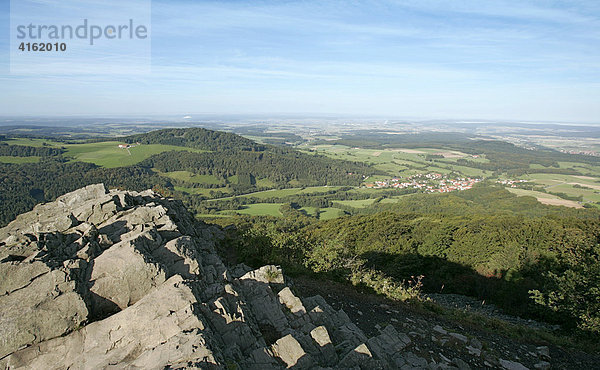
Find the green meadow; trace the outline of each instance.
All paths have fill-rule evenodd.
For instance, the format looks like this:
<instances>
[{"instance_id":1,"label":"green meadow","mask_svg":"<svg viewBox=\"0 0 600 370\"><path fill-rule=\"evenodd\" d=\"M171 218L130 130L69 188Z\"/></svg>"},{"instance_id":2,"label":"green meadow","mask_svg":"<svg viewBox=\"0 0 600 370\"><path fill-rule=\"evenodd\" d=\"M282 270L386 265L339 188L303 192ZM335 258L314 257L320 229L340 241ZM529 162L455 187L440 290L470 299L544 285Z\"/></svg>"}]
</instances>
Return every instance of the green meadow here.
<instances>
[{"instance_id":1,"label":"green meadow","mask_svg":"<svg viewBox=\"0 0 600 370\"><path fill-rule=\"evenodd\" d=\"M235 214L257 216L268 216L281 217L282 215L279 209L283 203L254 203L256 204L246 205L244 209L231 211L233 210L220 211L217 215L200 215L203 217L230 217ZM329 208L324 208L318 209L319 213L319 219L326 220L339 217L345 213L342 210L334 207ZM316 216L317 208L313 207L302 207L300 210L311 216Z\"/></svg>"},{"instance_id":2,"label":"green meadow","mask_svg":"<svg viewBox=\"0 0 600 370\"><path fill-rule=\"evenodd\" d=\"M74 160L92 163L104 167L110 168L128 166L138 163L148 158L153 155L168 151L183 151L204 152L201 150L171 145L153 144L136 146L129 149L122 149L117 146L122 142L112 141L107 142L76 144L68 144L63 146L67 149L65 155L72 158Z\"/></svg>"},{"instance_id":3,"label":"green meadow","mask_svg":"<svg viewBox=\"0 0 600 370\"><path fill-rule=\"evenodd\" d=\"M36 163L40 161L40 157L31 156L29 157L24 157L4 156L0 156L0 163L22 164L23 163Z\"/></svg>"},{"instance_id":4,"label":"green meadow","mask_svg":"<svg viewBox=\"0 0 600 370\"><path fill-rule=\"evenodd\" d=\"M339 186L318 186L314 187L293 188L283 189L275 189L256 192L246 194L237 196L241 198L248 197L252 197L260 199L264 199L276 197L278 198L292 195L303 194L310 194L323 193L332 190L336 190L340 188ZM234 197L228 197L226 198L221 198L220 200L232 199Z\"/></svg>"},{"instance_id":5,"label":"green meadow","mask_svg":"<svg viewBox=\"0 0 600 370\"><path fill-rule=\"evenodd\" d=\"M57 147L61 147L66 145L60 142L56 142L51 140L45 139L23 138L10 138L4 142L10 145L18 145L38 147L46 146Z\"/></svg>"},{"instance_id":6,"label":"green meadow","mask_svg":"<svg viewBox=\"0 0 600 370\"><path fill-rule=\"evenodd\" d=\"M117 146L125 143L117 141L110 141L91 143L71 144L67 144L44 139L20 138L14 138L6 141L9 145L19 145L39 147L46 145L52 147L61 147L66 149L65 156L73 160L91 163L104 167L111 168L133 165L142 161L153 155L168 151L180 151L207 152L203 150L170 145L154 144L136 146L128 149L122 149ZM18 163L27 163L25 162L15 162Z\"/></svg>"},{"instance_id":7,"label":"green meadow","mask_svg":"<svg viewBox=\"0 0 600 370\"><path fill-rule=\"evenodd\" d=\"M362 200L352 200L338 201L334 201L334 205L339 204L356 208L364 208L374 203L376 199L366 199Z\"/></svg>"},{"instance_id":8,"label":"green meadow","mask_svg":"<svg viewBox=\"0 0 600 370\"><path fill-rule=\"evenodd\" d=\"M272 181L268 179L264 178L265 179L256 179L256 186L260 188L271 188L276 186L276 184Z\"/></svg>"},{"instance_id":9,"label":"green meadow","mask_svg":"<svg viewBox=\"0 0 600 370\"><path fill-rule=\"evenodd\" d=\"M236 213L244 215L251 215L256 216L263 215L279 217L283 215L279 212L279 209L282 205L282 203L257 203L255 204L247 205L246 208L239 210L235 211Z\"/></svg>"},{"instance_id":10,"label":"green meadow","mask_svg":"<svg viewBox=\"0 0 600 370\"><path fill-rule=\"evenodd\" d=\"M343 211L337 208L332 207L330 208L322 208L320 211L319 215L319 219L323 220L327 220L337 218L343 215Z\"/></svg>"}]
</instances>

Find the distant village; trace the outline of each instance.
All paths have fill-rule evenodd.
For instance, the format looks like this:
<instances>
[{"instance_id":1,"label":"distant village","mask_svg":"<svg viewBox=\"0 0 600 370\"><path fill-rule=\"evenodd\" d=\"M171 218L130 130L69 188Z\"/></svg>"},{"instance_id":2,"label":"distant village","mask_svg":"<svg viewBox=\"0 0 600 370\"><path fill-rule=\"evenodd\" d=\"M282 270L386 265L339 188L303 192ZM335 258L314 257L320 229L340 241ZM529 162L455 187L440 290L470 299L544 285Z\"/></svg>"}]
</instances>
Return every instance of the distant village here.
<instances>
[{"instance_id":1,"label":"distant village","mask_svg":"<svg viewBox=\"0 0 600 370\"><path fill-rule=\"evenodd\" d=\"M394 178L389 180L375 181L372 183L368 183L364 186L368 188L395 188L402 189L411 188L423 190L424 192L435 193L437 192L444 193L455 191L459 191L471 189L475 183L482 182L482 178L450 178L449 176L435 173L431 173L429 174L419 174L411 176L403 180L398 178Z\"/></svg>"},{"instance_id":2,"label":"distant village","mask_svg":"<svg viewBox=\"0 0 600 370\"><path fill-rule=\"evenodd\" d=\"M600 153L599 153L595 151L585 151L567 150L559 150L563 153L572 154L584 155L593 156L600 156Z\"/></svg>"}]
</instances>

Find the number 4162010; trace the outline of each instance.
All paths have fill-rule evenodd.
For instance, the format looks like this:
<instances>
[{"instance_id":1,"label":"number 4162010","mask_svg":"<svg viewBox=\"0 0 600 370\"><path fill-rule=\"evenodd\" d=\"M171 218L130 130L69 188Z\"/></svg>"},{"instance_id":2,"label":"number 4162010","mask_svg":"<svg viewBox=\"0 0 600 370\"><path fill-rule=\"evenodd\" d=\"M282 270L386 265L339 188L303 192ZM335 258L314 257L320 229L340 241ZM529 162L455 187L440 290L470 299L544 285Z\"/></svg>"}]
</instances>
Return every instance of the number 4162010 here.
<instances>
[{"instance_id":1,"label":"number 4162010","mask_svg":"<svg viewBox=\"0 0 600 370\"><path fill-rule=\"evenodd\" d=\"M44 52L45 51L66 51L67 47L66 43L26 43L22 42L19 46L18 49L22 51Z\"/></svg>"}]
</instances>

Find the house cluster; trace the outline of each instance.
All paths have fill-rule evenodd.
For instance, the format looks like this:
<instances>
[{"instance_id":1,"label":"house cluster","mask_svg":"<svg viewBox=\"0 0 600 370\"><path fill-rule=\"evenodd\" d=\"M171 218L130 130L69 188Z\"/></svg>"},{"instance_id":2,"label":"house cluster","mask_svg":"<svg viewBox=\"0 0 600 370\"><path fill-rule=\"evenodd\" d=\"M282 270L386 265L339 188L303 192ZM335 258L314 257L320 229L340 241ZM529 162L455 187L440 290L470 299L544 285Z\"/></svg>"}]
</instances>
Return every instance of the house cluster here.
<instances>
[{"instance_id":1,"label":"house cluster","mask_svg":"<svg viewBox=\"0 0 600 370\"><path fill-rule=\"evenodd\" d=\"M139 141L138 143L132 144L120 144L119 143L118 148L123 149L129 149L140 145Z\"/></svg>"},{"instance_id":2,"label":"house cluster","mask_svg":"<svg viewBox=\"0 0 600 370\"><path fill-rule=\"evenodd\" d=\"M575 154L593 156L600 156L600 153L599 153L595 151L583 151L565 150L560 150L561 152L569 154Z\"/></svg>"},{"instance_id":3,"label":"house cluster","mask_svg":"<svg viewBox=\"0 0 600 370\"><path fill-rule=\"evenodd\" d=\"M516 188L518 183L523 183L528 181L526 180L521 179L519 180L499 180L496 182L506 186L510 186L512 188Z\"/></svg>"},{"instance_id":4,"label":"house cluster","mask_svg":"<svg viewBox=\"0 0 600 370\"><path fill-rule=\"evenodd\" d=\"M394 178L390 180L376 181L373 183L366 184L366 187L371 188L396 188L401 189L410 188L419 189L423 191L432 193L437 192L445 193L448 192L466 190L471 189L475 183L482 181L480 178L451 178L447 176L435 173L431 173L429 174L419 174L409 177L404 180L398 178Z\"/></svg>"}]
</instances>

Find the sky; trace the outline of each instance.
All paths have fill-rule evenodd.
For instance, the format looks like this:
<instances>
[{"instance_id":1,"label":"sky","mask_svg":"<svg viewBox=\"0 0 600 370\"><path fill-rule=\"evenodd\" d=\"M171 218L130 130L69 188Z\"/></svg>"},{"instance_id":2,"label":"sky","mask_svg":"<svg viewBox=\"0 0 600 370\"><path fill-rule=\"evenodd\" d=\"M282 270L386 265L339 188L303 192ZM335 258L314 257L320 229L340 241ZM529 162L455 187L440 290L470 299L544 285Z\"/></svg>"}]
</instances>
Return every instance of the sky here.
<instances>
[{"instance_id":1,"label":"sky","mask_svg":"<svg viewBox=\"0 0 600 370\"><path fill-rule=\"evenodd\" d=\"M10 73L10 6L8 0L0 0L0 115L189 115L209 113L246 114L337 114L343 116L412 117L417 118L513 120L600 123L600 0L561 1L439 0L318 1L304 0L240 1L151 0L151 70L147 73L113 73L90 67L70 68L61 73L23 75ZM34 0L47 5L56 0Z\"/></svg>"}]
</instances>

